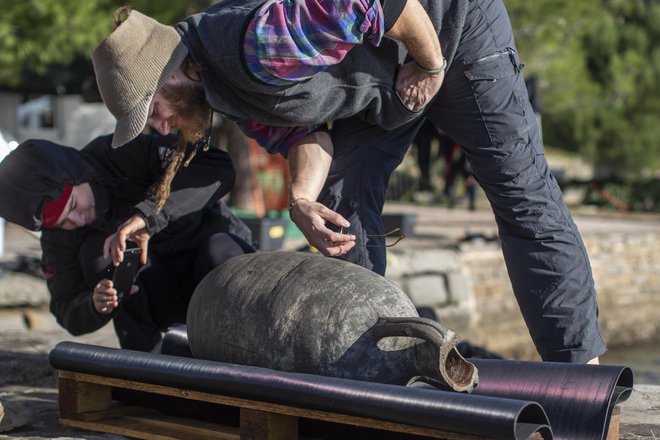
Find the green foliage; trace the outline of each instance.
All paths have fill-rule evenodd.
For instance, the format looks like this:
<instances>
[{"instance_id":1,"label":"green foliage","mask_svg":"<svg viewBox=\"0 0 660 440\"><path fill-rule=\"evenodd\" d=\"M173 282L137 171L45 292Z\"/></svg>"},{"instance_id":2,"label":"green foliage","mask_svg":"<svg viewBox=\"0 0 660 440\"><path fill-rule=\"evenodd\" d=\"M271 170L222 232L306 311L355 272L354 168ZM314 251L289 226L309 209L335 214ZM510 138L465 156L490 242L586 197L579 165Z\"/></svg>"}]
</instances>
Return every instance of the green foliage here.
<instances>
[{"instance_id":1,"label":"green foliage","mask_svg":"<svg viewBox=\"0 0 660 440\"><path fill-rule=\"evenodd\" d=\"M660 125L657 120L660 110L660 4L647 0L542 0L531 2L524 0L504 0L509 10L522 59L527 65L525 74L538 77L539 92L545 104L543 119L544 140L549 144L588 156L602 169L607 169L611 177L632 182L658 173L660 169Z\"/></svg>"},{"instance_id":2,"label":"green foliage","mask_svg":"<svg viewBox=\"0 0 660 440\"><path fill-rule=\"evenodd\" d=\"M586 155L601 165L608 166L614 177L631 180L657 173L660 168L660 49L660 2L652 0L504 0L509 11L522 61L526 64L525 75L536 75L540 94L545 106L543 117L544 140L550 145ZM24 72L43 73L48 66L55 63L66 65L77 57L88 57L93 47L113 29L112 12L126 0L3 0L0 18L0 85L13 86L19 83ZM167 24L171 24L212 4L213 0L133 0L132 7Z\"/></svg>"},{"instance_id":3,"label":"green foliage","mask_svg":"<svg viewBox=\"0 0 660 440\"><path fill-rule=\"evenodd\" d=\"M0 83L14 85L20 81L23 69L28 68L41 73L48 64L59 62L66 63L71 61L78 52L89 50L102 36L109 27L103 25L107 18L94 2L82 2L75 0L8 0L3 3L3 12L0 16L0 40L2 44L0 51Z\"/></svg>"},{"instance_id":4,"label":"green foliage","mask_svg":"<svg viewBox=\"0 0 660 440\"><path fill-rule=\"evenodd\" d=\"M3 8L0 18L0 84L11 87L17 85L21 80L21 75L26 71L41 74L51 64L68 64L78 56L88 56L96 45L114 28L112 16L115 9L127 3L126 1L110 0L2 0ZM134 8L167 24L173 24L177 21L210 5L212 1L197 1L163 0L157 1L137 0L131 3Z\"/></svg>"}]
</instances>

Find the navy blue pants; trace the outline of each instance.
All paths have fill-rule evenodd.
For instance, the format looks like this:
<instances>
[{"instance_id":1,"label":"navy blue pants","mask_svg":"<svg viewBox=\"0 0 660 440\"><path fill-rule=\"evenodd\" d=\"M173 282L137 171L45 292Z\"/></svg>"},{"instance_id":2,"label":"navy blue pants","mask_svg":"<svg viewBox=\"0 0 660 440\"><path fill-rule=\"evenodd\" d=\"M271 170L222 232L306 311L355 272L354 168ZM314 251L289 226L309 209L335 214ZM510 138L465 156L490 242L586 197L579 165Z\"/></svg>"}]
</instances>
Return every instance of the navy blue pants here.
<instances>
[{"instance_id":1,"label":"navy blue pants","mask_svg":"<svg viewBox=\"0 0 660 440\"><path fill-rule=\"evenodd\" d=\"M537 122L529 101L507 13L501 0L475 0L470 2L470 9L456 55L438 94L425 113L428 119L463 147L478 183L486 194L494 212L510 279L520 308L538 352L544 360L583 363L604 353L606 349L600 334L594 285L590 265L583 242L563 199L559 186L551 174L544 154ZM332 133L335 153L329 176L320 201L345 216L351 223L351 232L357 235L357 244L344 258L382 274L386 272L384 241L367 236L383 233L381 215L389 176L400 162L421 123L421 119L389 132L362 123L356 119L337 121Z\"/></svg>"}]
</instances>

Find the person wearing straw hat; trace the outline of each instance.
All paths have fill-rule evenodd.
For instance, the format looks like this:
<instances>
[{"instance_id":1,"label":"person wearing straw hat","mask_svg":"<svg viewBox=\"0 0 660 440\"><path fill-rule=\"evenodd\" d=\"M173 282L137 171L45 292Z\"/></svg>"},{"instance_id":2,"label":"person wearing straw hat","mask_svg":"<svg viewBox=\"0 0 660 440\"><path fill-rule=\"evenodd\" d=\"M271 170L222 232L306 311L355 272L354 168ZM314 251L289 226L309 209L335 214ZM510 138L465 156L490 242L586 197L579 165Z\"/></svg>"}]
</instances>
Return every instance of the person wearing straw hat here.
<instances>
[{"instance_id":1,"label":"person wearing straw hat","mask_svg":"<svg viewBox=\"0 0 660 440\"><path fill-rule=\"evenodd\" d=\"M93 332L112 320L121 348L149 351L158 346L162 332L175 323L185 323L187 305L197 284L205 274L231 257L255 251L249 244L249 229L217 201L232 188L235 175L231 161L226 153L216 149L198 154L173 180L170 196L160 210L156 210L157 198L150 193L161 181L174 150L171 137L140 135L131 141L126 149L111 149L112 135L95 138L81 151L44 140L29 140L22 143L0 163L0 215L12 222L31 230L41 231L42 267L51 297L50 309L59 324L73 335ZM151 236L147 266L142 266L131 294L120 300L112 283L112 260L103 256L104 241L123 221L136 218L143 222L146 233Z\"/></svg>"},{"instance_id":2,"label":"person wearing straw hat","mask_svg":"<svg viewBox=\"0 0 660 440\"><path fill-rule=\"evenodd\" d=\"M102 99L118 121L113 146L121 146L147 126L163 134L176 127L193 140L215 111L232 120L270 152L286 155L291 172L290 215L310 243L326 256L340 257L384 275L386 264L381 214L390 175L400 162L422 122L427 119L462 146L477 181L489 199L498 224L504 254L514 291L539 353L546 360L581 362L596 360L605 350L598 323L594 284L586 250L544 156L538 125L531 110L507 11L501 0L338 0L300 1L225 0L170 27L136 11L119 10L114 19L118 27L93 50L92 58Z\"/></svg>"}]
</instances>

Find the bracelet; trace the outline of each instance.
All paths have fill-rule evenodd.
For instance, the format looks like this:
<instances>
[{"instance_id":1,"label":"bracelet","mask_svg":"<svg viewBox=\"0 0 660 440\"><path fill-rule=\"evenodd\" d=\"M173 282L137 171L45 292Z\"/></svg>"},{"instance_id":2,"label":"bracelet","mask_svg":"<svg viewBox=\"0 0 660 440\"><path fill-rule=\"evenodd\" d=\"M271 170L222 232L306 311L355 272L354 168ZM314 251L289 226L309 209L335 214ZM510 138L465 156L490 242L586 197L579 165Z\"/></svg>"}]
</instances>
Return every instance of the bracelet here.
<instances>
[{"instance_id":1,"label":"bracelet","mask_svg":"<svg viewBox=\"0 0 660 440\"><path fill-rule=\"evenodd\" d=\"M290 203L288 207L289 213L291 215L293 209L296 204L300 201L310 201L306 198L302 198L302 197L294 200Z\"/></svg>"},{"instance_id":2,"label":"bracelet","mask_svg":"<svg viewBox=\"0 0 660 440\"><path fill-rule=\"evenodd\" d=\"M443 57L443 63L441 67L434 69L427 69L423 67L416 61L415 62L415 66L420 70L428 75L434 75L447 70L448 68L448 64L446 58Z\"/></svg>"}]
</instances>

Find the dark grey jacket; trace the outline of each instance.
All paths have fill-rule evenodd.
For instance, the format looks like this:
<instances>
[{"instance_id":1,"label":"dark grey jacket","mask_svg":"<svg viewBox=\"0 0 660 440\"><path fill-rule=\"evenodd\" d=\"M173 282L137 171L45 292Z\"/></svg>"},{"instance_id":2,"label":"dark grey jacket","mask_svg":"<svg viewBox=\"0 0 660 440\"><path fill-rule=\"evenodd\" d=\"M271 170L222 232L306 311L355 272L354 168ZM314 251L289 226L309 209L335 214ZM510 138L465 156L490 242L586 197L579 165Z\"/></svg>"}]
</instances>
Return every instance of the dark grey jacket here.
<instances>
[{"instance_id":1,"label":"dark grey jacket","mask_svg":"<svg viewBox=\"0 0 660 440\"><path fill-rule=\"evenodd\" d=\"M384 38L378 48L368 44L357 45L349 51L344 60L308 80L284 86L268 85L254 78L248 71L243 58L242 47L245 30L254 11L265 2L261 0L223 0L201 13L193 15L176 26L194 61L204 67L202 75L208 103L217 111L234 118L272 126L287 127L323 124L330 121L358 115L368 122L390 129L398 127L421 115L406 108L394 90L397 68L405 59L405 52L395 40ZM444 55L450 63L457 47L465 20L469 0L421 0L439 33Z\"/></svg>"}]
</instances>

